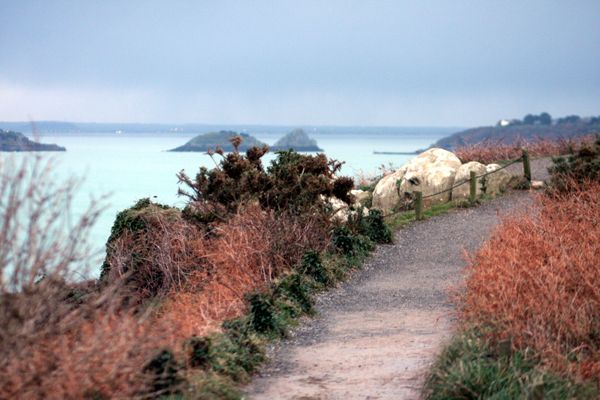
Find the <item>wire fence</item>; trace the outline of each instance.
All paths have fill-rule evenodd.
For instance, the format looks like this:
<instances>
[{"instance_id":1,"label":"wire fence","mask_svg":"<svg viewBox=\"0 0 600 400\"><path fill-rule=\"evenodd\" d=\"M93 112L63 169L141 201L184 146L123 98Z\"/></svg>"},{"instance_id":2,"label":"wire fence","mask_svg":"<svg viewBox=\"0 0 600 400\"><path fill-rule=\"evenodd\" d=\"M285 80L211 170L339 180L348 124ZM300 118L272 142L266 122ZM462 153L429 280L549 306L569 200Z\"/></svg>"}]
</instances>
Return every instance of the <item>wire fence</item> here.
<instances>
[{"instance_id":1,"label":"wire fence","mask_svg":"<svg viewBox=\"0 0 600 400\"><path fill-rule=\"evenodd\" d=\"M475 177L476 181L477 180L481 179L505 169L512 165L516 163L522 162L529 156L525 154L518 158L511 161L497 169L485 173ZM443 194L449 192L451 192L455 189L467 183L470 183L470 179L467 179L455 184L449 188L440 191L426 196L422 196L420 200L423 200ZM413 196L409 202L405 202L402 206L402 208L392 213L385 216L387 218L403 213L409 210L414 207L416 200ZM398 193L399 197L402 197L400 193ZM399 192L399 186L398 189Z\"/></svg>"}]
</instances>

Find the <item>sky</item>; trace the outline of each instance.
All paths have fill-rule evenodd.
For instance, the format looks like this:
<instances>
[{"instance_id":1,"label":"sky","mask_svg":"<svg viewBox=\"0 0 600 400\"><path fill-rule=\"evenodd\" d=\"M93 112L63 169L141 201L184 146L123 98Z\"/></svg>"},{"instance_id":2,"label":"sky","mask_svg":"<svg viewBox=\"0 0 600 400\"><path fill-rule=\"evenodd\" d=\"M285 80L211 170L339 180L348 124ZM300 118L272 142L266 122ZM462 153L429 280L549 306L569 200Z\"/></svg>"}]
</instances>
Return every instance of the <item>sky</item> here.
<instances>
[{"instance_id":1,"label":"sky","mask_svg":"<svg viewBox=\"0 0 600 400\"><path fill-rule=\"evenodd\" d=\"M145 0L111 1L0 0L0 120L60 120L86 122L147 122L308 125L413 126L467 126L495 124L496 120L546 111L554 115L600 115L600 0L520 0L310 1Z\"/></svg>"}]
</instances>

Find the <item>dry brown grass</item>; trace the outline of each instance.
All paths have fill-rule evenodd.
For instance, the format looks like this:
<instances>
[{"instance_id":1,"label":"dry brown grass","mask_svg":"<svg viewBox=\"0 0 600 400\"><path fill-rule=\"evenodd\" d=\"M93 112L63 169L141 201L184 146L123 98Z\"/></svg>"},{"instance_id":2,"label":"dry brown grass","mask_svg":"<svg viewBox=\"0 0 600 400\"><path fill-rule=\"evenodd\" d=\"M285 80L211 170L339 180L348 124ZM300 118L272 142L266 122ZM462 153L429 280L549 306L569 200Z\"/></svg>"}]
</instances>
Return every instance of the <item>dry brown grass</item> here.
<instances>
[{"instance_id":1,"label":"dry brown grass","mask_svg":"<svg viewBox=\"0 0 600 400\"><path fill-rule=\"evenodd\" d=\"M566 373L581 378L600 380L600 183L593 183L567 194L538 197L536 212L506 218L489 240L471 260L464 298L463 320L484 327L493 327L489 334L497 341L511 341L514 347L522 350L530 348L540 355L543 363L560 373Z\"/></svg>"},{"instance_id":2,"label":"dry brown grass","mask_svg":"<svg viewBox=\"0 0 600 400\"><path fill-rule=\"evenodd\" d=\"M132 396L143 384L139 366L162 341L163 336L159 332L147 338L149 326L141 318L130 313L116 311L120 300L118 287L113 285L100 294L91 282L71 283L84 275L90 261L90 247L86 241L88 233L101 209L95 203L80 218L72 218L71 207L77 182L72 180L60 185L52 174L52 161L39 157L26 157L19 163L9 158L0 159L0 350L0 398L82 398L91 390L98 390L114 396Z\"/></svg>"},{"instance_id":3,"label":"dry brown grass","mask_svg":"<svg viewBox=\"0 0 600 400\"><path fill-rule=\"evenodd\" d=\"M68 331L33 341L27 346L21 346L8 353L3 354L6 358L0 371L0 398L49 399L79 399L98 394L112 398L130 398L140 394L147 386L149 377L142 374L142 368L159 348L173 346L172 329L169 325L142 320L138 316L119 314L107 315L99 312L86 318L79 318L76 325Z\"/></svg>"},{"instance_id":4,"label":"dry brown grass","mask_svg":"<svg viewBox=\"0 0 600 400\"><path fill-rule=\"evenodd\" d=\"M185 337L204 334L217 329L222 321L238 316L245 311L244 295L266 286L276 277L288 271L301 260L304 253L309 250L323 250L327 245L328 230L329 222L318 218L292 217L278 218L274 212L262 210L258 205L253 204L243 208L227 223L218 225L214 230L215 237L197 243L204 253L203 258L207 269L191 276L186 286L180 290L174 290L168 295L163 307L163 318L169 319L179 327L178 331Z\"/></svg>"},{"instance_id":5,"label":"dry brown grass","mask_svg":"<svg viewBox=\"0 0 600 400\"><path fill-rule=\"evenodd\" d=\"M194 335L204 335L218 330L223 321L238 316L245 311L244 294L263 288L278 276L290 270L308 250L323 250L329 242L329 221L319 212L296 215L283 215L263 210L256 204L245 205L226 222L214 224L208 233L184 219L179 210L150 207L143 212L145 229L124 232L110 245L108 274L100 286L91 281L74 283L90 261L90 251L85 239L100 210L95 204L79 219L69 219L74 184L53 185L52 166L37 158L19 165L0 163L0 352L0 398L76 399L98 395L110 398L131 398L148 392L150 377L142 373L144 367L160 348L168 348L180 355L184 341Z\"/></svg>"},{"instance_id":6,"label":"dry brown grass","mask_svg":"<svg viewBox=\"0 0 600 400\"><path fill-rule=\"evenodd\" d=\"M556 156L570 153L579 148L584 144L591 144L594 140L594 136L584 136L586 137L555 139L545 139L539 138L531 141L519 140L512 144L504 144L501 139L496 141L486 141L479 144L461 147L456 149L455 153L463 163L471 161L477 161L486 164L507 160L511 160L516 159L522 156L522 149L526 147L531 157L543 157Z\"/></svg>"},{"instance_id":7,"label":"dry brown grass","mask_svg":"<svg viewBox=\"0 0 600 400\"><path fill-rule=\"evenodd\" d=\"M110 266L109 272L103 281L114 284L120 282L126 287L135 304L150 298L164 296L169 293L183 289L188 283L189 279L198 275L205 275L206 265L205 259L207 254L205 234L182 218L181 213L175 209L163 209L152 205L138 212L140 218L144 219L145 229L136 231L125 229L117 239L109 244L107 261Z\"/></svg>"}]
</instances>

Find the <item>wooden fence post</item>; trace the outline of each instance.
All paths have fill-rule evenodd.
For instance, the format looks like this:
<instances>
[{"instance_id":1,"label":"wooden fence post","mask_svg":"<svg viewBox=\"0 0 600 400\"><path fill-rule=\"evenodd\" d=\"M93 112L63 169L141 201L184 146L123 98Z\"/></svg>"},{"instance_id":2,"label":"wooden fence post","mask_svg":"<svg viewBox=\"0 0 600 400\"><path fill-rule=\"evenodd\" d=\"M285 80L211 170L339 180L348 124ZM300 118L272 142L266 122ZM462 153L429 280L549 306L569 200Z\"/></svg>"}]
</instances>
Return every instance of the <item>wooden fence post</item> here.
<instances>
[{"instance_id":1,"label":"wooden fence post","mask_svg":"<svg viewBox=\"0 0 600 400\"><path fill-rule=\"evenodd\" d=\"M475 203L476 199L477 181L476 172L474 171L470 171L470 190L469 201L472 206Z\"/></svg>"},{"instance_id":2,"label":"wooden fence post","mask_svg":"<svg viewBox=\"0 0 600 400\"><path fill-rule=\"evenodd\" d=\"M422 192L418 191L415 192L415 212L416 220L420 220L422 219L423 205L423 199Z\"/></svg>"},{"instance_id":3,"label":"wooden fence post","mask_svg":"<svg viewBox=\"0 0 600 400\"><path fill-rule=\"evenodd\" d=\"M523 149L523 153L522 158L523 156L523 161L524 175L528 182L531 182L531 170L529 154L527 149Z\"/></svg>"}]
</instances>

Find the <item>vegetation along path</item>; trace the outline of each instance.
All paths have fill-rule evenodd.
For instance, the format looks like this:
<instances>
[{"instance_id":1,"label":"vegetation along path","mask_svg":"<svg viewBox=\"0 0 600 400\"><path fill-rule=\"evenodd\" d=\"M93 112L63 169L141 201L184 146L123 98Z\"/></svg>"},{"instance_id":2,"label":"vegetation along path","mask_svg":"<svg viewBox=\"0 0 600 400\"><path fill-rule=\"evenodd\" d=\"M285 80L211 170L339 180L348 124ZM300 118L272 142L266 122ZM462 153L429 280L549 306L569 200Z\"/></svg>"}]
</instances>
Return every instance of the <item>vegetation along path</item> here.
<instances>
[{"instance_id":1,"label":"vegetation along path","mask_svg":"<svg viewBox=\"0 0 600 400\"><path fill-rule=\"evenodd\" d=\"M449 288L458 282L465 264L464 251L474 251L482 244L498 221L498 216L529 204L528 192L514 192L472 209L460 209L423 222L412 224L396 233L394 245L380 246L356 276L339 288L321 296L317 303L318 316L304 323L292 332L289 339L277 343L269 350L271 361L245 390L248 399L412 399L419 398L426 372L445 342L451 335L453 308L448 296ZM546 160L538 160L532 165L535 178L546 178L545 172Z\"/></svg>"}]
</instances>

